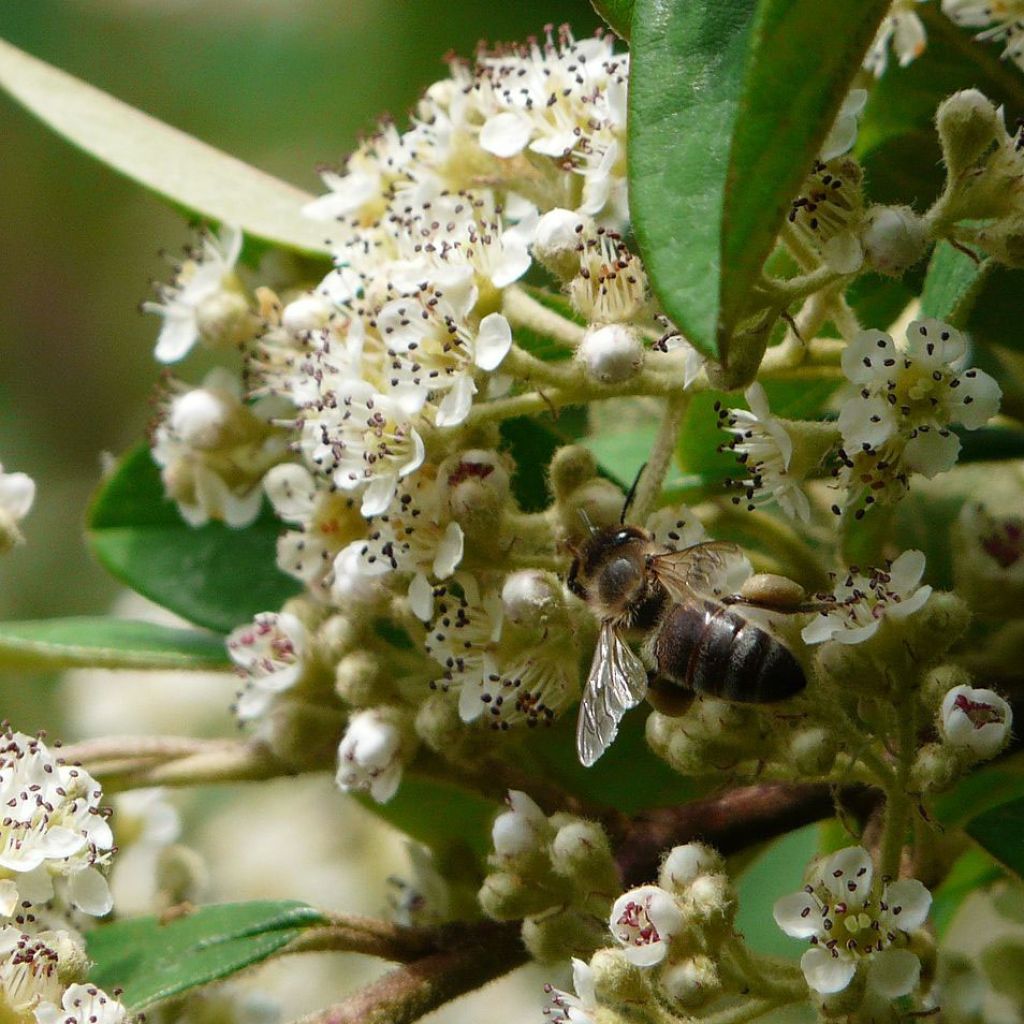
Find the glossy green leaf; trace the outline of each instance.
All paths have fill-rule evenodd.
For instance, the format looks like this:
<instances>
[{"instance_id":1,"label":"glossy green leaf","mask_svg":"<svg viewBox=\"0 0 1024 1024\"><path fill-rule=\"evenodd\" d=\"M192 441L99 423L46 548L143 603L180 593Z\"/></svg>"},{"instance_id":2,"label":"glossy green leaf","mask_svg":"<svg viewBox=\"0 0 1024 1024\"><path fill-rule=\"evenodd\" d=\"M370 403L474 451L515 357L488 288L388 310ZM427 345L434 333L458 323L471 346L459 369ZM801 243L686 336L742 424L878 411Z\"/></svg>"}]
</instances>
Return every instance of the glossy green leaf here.
<instances>
[{"instance_id":1,"label":"glossy green leaf","mask_svg":"<svg viewBox=\"0 0 1024 1024\"><path fill-rule=\"evenodd\" d=\"M198 625L225 633L261 611L277 611L286 600L300 591L299 583L276 569L276 540L283 527L267 510L248 528L235 530L217 522L195 529L182 520L174 504L165 499L158 470L144 445L129 453L96 495L88 516L88 541L98 560L116 577L146 597Z\"/></svg>"},{"instance_id":2,"label":"glossy green leaf","mask_svg":"<svg viewBox=\"0 0 1024 1024\"><path fill-rule=\"evenodd\" d=\"M751 290L770 251L790 205L828 131L888 3L882 0L832 6L829 13L829 47L821 47L821 0L647 0L636 0L633 22L629 152L632 210L636 233L652 284L667 313L699 349L714 358L727 358L727 337L745 313Z\"/></svg>"},{"instance_id":3,"label":"glossy green leaf","mask_svg":"<svg viewBox=\"0 0 1024 1024\"><path fill-rule=\"evenodd\" d=\"M960 779L953 788L937 797L933 809L936 819L946 828L963 826L975 816L1003 804L1024 798L1024 755L1019 754L973 771Z\"/></svg>"},{"instance_id":4,"label":"glossy green leaf","mask_svg":"<svg viewBox=\"0 0 1024 1024\"><path fill-rule=\"evenodd\" d=\"M971 819L966 826L966 831L989 854L1019 877L1024 877L1024 796L987 810Z\"/></svg>"},{"instance_id":5,"label":"glossy green leaf","mask_svg":"<svg viewBox=\"0 0 1024 1024\"><path fill-rule=\"evenodd\" d=\"M129 178L203 218L241 227L248 235L282 246L309 252L326 252L327 227L302 217L300 210L314 197L137 110L94 87L0 40L0 86L32 113L68 141Z\"/></svg>"},{"instance_id":6,"label":"glossy green leaf","mask_svg":"<svg viewBox=\"0 0 1024 1024\"><path fill-rule=\"evenodd\" d=\"M592 0L594 8L617 35L626 40L630 38L632 19L636 0Z\"/></svg>"},{"instance_id":7,"label":"glossy green leaf","mask_svg":"<svg viewBox=\"0 0 1024 1024\"><path fill-rule=\"evenodd\" d=\"M221 635L168 627L146 622L105 618L77 617L72 618L17 622L0 622L0 665L44 670L82 666L116 669L165 670L207 670L227 668L230 664Z\"/></svg>"},{"instance_id":8,"label":"glossy green leaf","mask_svg":"<svg viewBox=\"0 0 1024 1024\"><path fill-rule=\"evenodd\" d=\"M136 918L103 925L86 933L88 955L96 962L88 977L107 991L123 987L122 1000L133 1013L213 981L224 979L269 957L300 935L304 929L325 923L323 916L311 907L294 901L262 901L203 907L181 918L164 923L155 917Z\"/></svg>"},{"instance_id":9,"label":"glossy green leaf","mask_svg":"<svg viewBox=\"0 0 1024 1024\"><path fill-rule=\"evenodd\" d=\"M946 321L957 327L964 327L988 271L988 265L979 263L964 252L943 241L936 246L929 262L921 298L921 315Z\"/></svg>"}]
</instances>

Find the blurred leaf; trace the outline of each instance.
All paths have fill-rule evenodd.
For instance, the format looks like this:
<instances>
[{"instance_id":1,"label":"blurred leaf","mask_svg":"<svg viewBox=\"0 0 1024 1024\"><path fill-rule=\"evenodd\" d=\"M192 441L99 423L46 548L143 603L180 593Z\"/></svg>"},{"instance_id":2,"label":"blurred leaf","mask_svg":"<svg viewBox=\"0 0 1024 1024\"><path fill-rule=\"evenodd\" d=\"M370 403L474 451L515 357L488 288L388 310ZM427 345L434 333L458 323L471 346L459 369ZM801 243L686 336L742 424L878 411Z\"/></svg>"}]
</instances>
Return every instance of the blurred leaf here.
<instances>
[{"instance_id":1,"label":"blurred leaf","mask_svg":"<svg viewBox=\"0 0 1024 1024\"><path fill-rule=\"evenodd\" d=\"M95 961L89 980L109 991L121 986L124 990L122 1000L133 1013L194 988L227 977L272 955L300 935L303 929L325 923L324 917L311 907L292 901L262 901L203 907L181 918L164 923L155 917L142 917L98 926L86 934L88 955Z\"/></svg>"},{"instance_id":2,"label":"blurred leaf","mask_svg":"<svg viewBox=\"0 0 1024 1024\"><path fill-rule=\"evenodd\" d=\"M959 427L953 427L960 439L962 446L959 458L960 464L1024 458L1024 431L999 428L982 428L972 431Z\"/></svg>"},{"instance_id":3,"label":"blurred leaf","mask_svg":"<svg viewBox=\"0 0 1024 1024\"><path fill-rule=\"evenodd\" d=\"M933 809L936 818L945 827L961 827L974 816L997 806L1024 796L1024 755L1019 754L981 768L961 778L952 789L936 798Z\"/></svg>"},{"instance_id":4,"label":"blurred leaf","mask_svg":"<svg viewBox=\"0 0 1024 1024\"><path fill-rule=\"evenodd\" d=\"M146 597L194 623L224 633L263 611L275 611L301 588L299 583L276 568L276 542L282 526L266 509L252 526L234 530L219 522L193 529L180 517L174 504L165 498L159 472L146 446L139 446L122 459L113 475L103 483L90 508L87 526L90 545L97 558L113 575Z\"/></svg>"},{"instance_id":5,"label":"blurred leaf","mask_svg":"<svg viewBox=\"0 0 1024 1024\"><path fill-rule=\"evenodd\" d=\"M1024 940L1018 935L1007 935L1003 934L984 947L980 954L980 962L986 977L994 992L1018 1007L1024 1005L1024 974L1020 970L1020 965L1024 963Z\"/></svg>"},{"instance_id":6,"label":"blurred leaf","mask_svg":"<svg viewBox=\"0 0 1024 1024\"><path fill-rule=\"evenodd\" d=\"M966 826L966 831L980 846L1019 877L1024 877L1024 795L985 811L970 819Z\"/></svg>"},{"instance_id":7,"label":"blurred leaf","mask_svg":"<svg viewBox=\"0 0 1024 1024\"><path fill-rule=\"evenodd\" d=\"M514 340L519 346L538 358L547 361L559 361L569 359L573 353L571 348L531 329L518 325L514 331ZM522 283L519 287L540 304L554 312L564 319L586 326L567 299L544 288Z\"/></svg>"},{"instance_id":8,"label":"blurred leaf","mask_svg":"<svg viewBox=\"0 0 1024 1024\"><path fill-rule=\"evenodd\" d=\"M872 200L882 203L910 203L921 211L940 194L944 181L940 148L933 121L937 105L950 94L965 88L979 88L997 105L1005 105L1009 124L1024 112L1024 76L1010 63L999 59L998 48L976 43L972 32L957 28L936 4L927 4L914 8L925 24L928 38L927 49L923 56L903 69L893 64L873 88L860 124L856 153L864 164Z\"/></svg>"},{"instance_id":9,"label":"blurred leaf","mask_svg":"<svg viewBox=\"0 0 1024 1024\"><path fill-rule=\"evenodd\" d=\"M490 851L490 828L496 815L501 809L499 805L468 790L438 779L415 775L415 770L405 775L396 795L385 804L378 804L368 796L358 796L359 802L370 811L399 830L441 854L454 844L465 843L481 859Z\"/></svg>"},{"instance_id":10,"label":"blurred leaf","mask_svg":"<svg viewBox=\"0 0 1024 1024\"><path fill-rule=\"evenodd\" d=\"M930 918L939 938L943 937L964 900L974 892L986 887L1003 876L1003 872L987 855L977 848L971 848L959 857L941 884L934 892Z\"/></svg>"},{"instance_id":11,"label":"blurred leaf","mask_svg":"<svg viewBox=\"0 0 1024 1024\"><path fill-rule=\"evenodd\" d=\"M1024 351L1024 335L1019 318L1019 296L1024 288L1024 270L1015 269L994 265L984 277L969 314L964 325L978 344L999 345L1014 351Z\"/></svg>"},{"instance_id":12,"label":"blurred leaf","mask_svg":"<svg viewBox=\"0 0 1024 1024\"><path fill-rule=\"evenodd\" d=\"M631 23L635 4L635 0L592 0L593 6L598 13L620 38L629 41L631 30Z\"/></svg>"},{"instance_id":13,"label":"blurred leaf","mask_svg":"<svg viewBox=\"0 0 1024 1024\"><path fill-rule=\"evenodd\" d=\"M868 328L884 329L894 322L915 296L903 279L892 278L878 274L868 273L857 278L846 292L846 298L861 324Z\"/></svg>"},{"instance_id":14,"label":"blurred leaf","mask_svg":"<svg viewBox=\"0 0 1024 1024\"><path fill-rule=\"evenodd\" d=\"M921 297L921 316L943 320L959 328L965 324L991 264L979 264L964 252L955 248L945 240L937 244L930 259Z\"/></svg>"},{"instance_id":15,"label":"blurred leaf","mask_svg":"<svg viewBox=\"0 0 1024 1024\"><path fill-rule=\"evenodd\" d=\"M604 755L590 768L583 767L577 758L575 738L576 713L565 714L550 727L532 730L523 742L523 764L537 769L571 793L596 804L615 808L626 814L634 814L646 809L682 803L695 794L693 783L679 775L649 749L645 736L645 712L650 710L647 704L623 717L618 735Z\"/></svg>"},{"instance_id":16,"label":"blurred leaf","mask_svg":"<svg viewBox=\"0 0 1024 1024\"><path fill-rule=\"evenodd\" d=\"M528 512L542 511L548 507L550 500L547 483L547 468L554 452L561 446L573 443L581 437L585 429L585 409L569 407L560 410L557 420L549 415L504 420L500 428L504 446L515 461L516 468L512 483L513 492L521 508Z\"/></svg>"},{"instance_id":17,"label":"blurred leaf","mask_svg":"<svg viewBox=\"0 0 1024 1024\"><path fill-rule=\"evenodd\" d=\"M829 47L821 47L821 0L649 0L637 0L633 19L629 157L632 213L646 268L666 312L704 354L726 359L725 342L747 310L750 292L770 252L789 206L822 144L887 6L886 0L830 7Z\"/></svg>"},{"instance_id":18,"label":"blurred leaf","mask_svg":"<svg viewBox=\"0 0 1024 1024\"><path fill-rule=\"evenodd\" d=\"M203 218L240 226L247 234L289 248L310 252L326 252L325 237L329 227L304 218L299 211L314 197L137 110L94 87L0 40L0 85L22 105L68 141L129 178Z\"/></svg>"},{"instance_id":19,"label":"blurred leaf","mask_svg":"<svg viewBox=\"0 0 1024 1024\"><path fill-rule=\"evenodd\" d=\"M738 905L735 928L754 951L759 954L795 958L807 948L807 942L787 937L774 921L772 910L775 902L781 897L800 890L804 884L804 872L807 865L819 852L819 825L813 824L796 830L771 844L737 879Z\"/></svg>"},{"instance_id":20,"label":"blurred leaf","mask_svg":"<svg viewBox=\"0 0 1024 1024\"><path fill-rule=\"evenodd\" d=\"M79 666L113 669L190 670L224 669L230 666L222 636L168 627L146 622L104 618L77 617L71 618L18 622L0 622L0 664L22 668L46 670Z\"/></svg>"}]
</instances>

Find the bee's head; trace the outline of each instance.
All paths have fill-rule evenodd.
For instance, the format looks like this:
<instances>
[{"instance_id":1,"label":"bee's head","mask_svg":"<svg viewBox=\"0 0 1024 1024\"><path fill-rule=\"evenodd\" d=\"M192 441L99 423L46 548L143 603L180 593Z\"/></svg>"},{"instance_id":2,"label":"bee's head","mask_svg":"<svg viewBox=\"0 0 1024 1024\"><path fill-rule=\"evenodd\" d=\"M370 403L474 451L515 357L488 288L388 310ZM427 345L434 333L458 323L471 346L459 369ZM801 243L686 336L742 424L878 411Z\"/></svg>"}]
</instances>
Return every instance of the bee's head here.
<instances>
[{"instance_id":1,"label":"bee's head","mask_svg":"<svg viewBox=\"0 0 1024 1024\"><path fill-rule=\"evenodd\" d=\"M567 578L567 585L570 591L590 603L598 613L611 617L619 614L644 589L646 558L651 541L649 533L639 528L622 524L593 530L574 551L574 559Z\"/></svg>"}]
</instances>

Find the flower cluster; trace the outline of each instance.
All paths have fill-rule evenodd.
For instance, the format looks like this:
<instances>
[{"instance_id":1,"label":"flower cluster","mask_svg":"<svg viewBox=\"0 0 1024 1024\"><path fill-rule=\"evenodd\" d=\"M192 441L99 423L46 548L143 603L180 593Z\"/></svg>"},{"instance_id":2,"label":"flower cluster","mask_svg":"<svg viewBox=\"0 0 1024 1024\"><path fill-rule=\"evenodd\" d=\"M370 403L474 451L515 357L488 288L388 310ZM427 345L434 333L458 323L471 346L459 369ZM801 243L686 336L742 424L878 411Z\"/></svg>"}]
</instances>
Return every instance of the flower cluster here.
<instances>
[{"instance_id":1,"label":"flower cluster","mask_svg":"<svg viewBox=\"0 0 1024 1024\"><path fill-rule=\"evenodd\" d=\"M942 0L942 10L955 24L966 27L984 29L976 36L980 40L1002 41L1004 45L1002 57L1013 61L1024 69L1024 4L1017 0Z\"/></svg>"}]
</instances>

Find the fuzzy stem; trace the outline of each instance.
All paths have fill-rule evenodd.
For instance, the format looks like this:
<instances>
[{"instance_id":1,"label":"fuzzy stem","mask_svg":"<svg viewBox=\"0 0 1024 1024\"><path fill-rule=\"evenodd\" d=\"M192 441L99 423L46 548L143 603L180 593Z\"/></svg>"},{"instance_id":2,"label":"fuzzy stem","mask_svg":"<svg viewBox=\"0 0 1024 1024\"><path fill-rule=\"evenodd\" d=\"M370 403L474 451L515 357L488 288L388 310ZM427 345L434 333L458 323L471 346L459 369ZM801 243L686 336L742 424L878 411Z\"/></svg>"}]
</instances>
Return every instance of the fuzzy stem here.
<instances>
[{"instance_id":1,"label":"fuzzy stem","mask_svg":"<svg viewBox=\"0 0 1024 1024\"><path fill-rule=\"evenodd\" d=\"M796 965L757 955L737 936L731 936L723 945L723 953L728 957L727 961L753 993L776 999L791 1000L802 998L806 995L807 985L802 973Z\"/></svg>"},{"instance_id":2,"label":"fuzzy stem","mask_svg":"<svg viewBox=\"0 0 1024 1024\"><path fill-rule=\"evenodd\" d=\"M633 503L633 519L643 523L656 505L674 452L679 430L689 402L689 397L681 393L667 400L658 433L636 491Z\"/></svg>"},{"instance_id":3,"label":"fuzzy stem","mask_svg":"<svg viewBox=\"0 0 1024 1024\"><path fill-rule=\"evenodd\" d=\"M788 1003L797 1000L800 996L796 996L786 999L753 999L708 1015L699 1018L701 1024L743 1024L763 1016Z\"/></svg>"},{"instance_id":4,"label":"fuzzy stem","mask_svg":"<svg viewBox=\"0 0 1024 1024\"><path fill-rule=\"evenodd\" d=\"M895 777L891 785L887 787L883 836L881 841L880 868L882 877L899 878L903 848L906 841L912 810L912 804L908 791L909 778L916 749L916 701L912 698L900 701L901 706L896 709L898 753Z\"/></svg>"},{"instance_id":5,"label":"fuzzy stem","mask_svg":"<svg viewBox=\"0 0 1024 1024\"><path fill-rule=\"evenodd\" d=\"M503 295L502 312L513 326L520 326L549 338L569 348L575 348L583 338L585 328L563 317L531 296L520 287L514 285L505 289Z\"/></svg>"},{"instance_id":6,"label":"fuzzy stem","mask_svg":"<svg viewBox=\"0 0 1024 1024\"><path fill-rule=\"evenodd\" d=\"M330 915L330 923L320 927L309 928L276 955L326 951L359 953L401 963L409 963L438 951L438 934L435 930L403 927L392 922L354 915Z\"/></svg>"}]
</instances>

